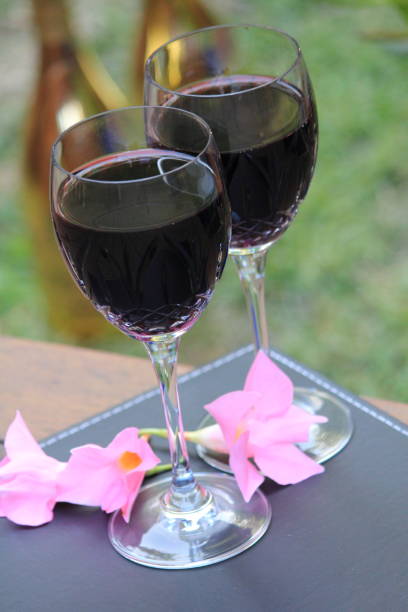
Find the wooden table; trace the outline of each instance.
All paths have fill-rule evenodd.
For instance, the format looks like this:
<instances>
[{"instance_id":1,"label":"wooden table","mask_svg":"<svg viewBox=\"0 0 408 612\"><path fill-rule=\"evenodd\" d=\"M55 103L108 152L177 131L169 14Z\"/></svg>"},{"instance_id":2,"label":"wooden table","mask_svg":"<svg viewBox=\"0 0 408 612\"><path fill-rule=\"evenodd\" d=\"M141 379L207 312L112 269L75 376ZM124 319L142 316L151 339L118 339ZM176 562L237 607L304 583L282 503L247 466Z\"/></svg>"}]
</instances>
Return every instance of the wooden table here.
<instances>
[{"instance_id":1,"label":"wooden table","mask_svg":"<svg viewBox=\"0 0 408 612\"><path fill-rule=\"evenodd\" d=\"M157 384L153 369L148 359L122 356L117 354L53 343L40 342L23 339L0 336L0 439L3 439L7 426L14 417L16 410L20 410L26 422L36 439L41 439L70 426L153 387ZM179 372L183 373L189 370L191 366L180 365Z\"/></svg>"},{"instance_id":2,"label":"wooden table","mask_svg":"<svg viewBox=\"0 0 408 612\"><path fill-rule=\"evenodd\" d=\"M155 375L148 359L123 356L111 353L68 346L0 336L0 439L3 439L7 427L14 417L16 410L20 410L29 427L36 439L41 439L102 411L156 385ZM408 424L408 405L371 398L365 398L384 411ZM192 366L180 365L179 374L190 370Z\"/></svg>"}]
</instances>

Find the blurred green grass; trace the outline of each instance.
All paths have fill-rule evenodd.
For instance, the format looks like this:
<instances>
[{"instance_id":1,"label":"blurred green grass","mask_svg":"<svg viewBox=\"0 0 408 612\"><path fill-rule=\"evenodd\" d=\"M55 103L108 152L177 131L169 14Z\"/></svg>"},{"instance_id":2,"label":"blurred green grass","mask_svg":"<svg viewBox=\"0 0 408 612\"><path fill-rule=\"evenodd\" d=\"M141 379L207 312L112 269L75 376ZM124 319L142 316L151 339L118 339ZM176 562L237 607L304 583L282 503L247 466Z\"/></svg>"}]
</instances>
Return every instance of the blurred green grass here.
<instances>
[{"instance_id":1,"label":"blurred green grass","mask_svg":"<svg viewBox=\"0 0 408 612\"><path fill-rule=\"evenodd\" d=\"M315 89L319 112L320 132L319 160L312 186L295 222L283 238L271 249L267 269L267 304L272 344L358 393L408 402L407 367L408 299L407 242L408 140L406 134L408 111L408 56L392 52L389 48L365 40L362 34L377 28L404 29L402 18L393 8L377 2L360 7L300 0L239 0L209 3L219 22L243 22L269 24L292 33L301 43ZM18 193L19 133L26 100L22 100L1 118L0 174L2 197L0 208L0 333L50 340L64 340L49 328L44 320L42 299L36 279ZM252 340L238 280L232 265L228 265L211 304L200 321L182 341L181 360L197 364L205 362ZM129 91L129 61L138 14L137 2L122 0L96 8L95 0L72 3L78 23L117 81ZM143 354L143 348L117 333L94 346L128 353ZM12 2L4 2L0 10L6 17L14 10Z\"/></svg>"}]
</instances>

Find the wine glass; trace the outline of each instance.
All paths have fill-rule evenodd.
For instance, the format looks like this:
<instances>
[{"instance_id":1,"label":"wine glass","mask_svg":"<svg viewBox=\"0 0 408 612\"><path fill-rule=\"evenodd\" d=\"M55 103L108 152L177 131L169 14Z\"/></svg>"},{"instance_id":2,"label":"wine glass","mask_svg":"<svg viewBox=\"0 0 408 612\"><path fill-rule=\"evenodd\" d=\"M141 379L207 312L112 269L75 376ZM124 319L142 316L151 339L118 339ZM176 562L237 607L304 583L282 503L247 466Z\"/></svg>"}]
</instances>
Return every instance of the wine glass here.
<instances>
[{"instance_id":1,"label":"wine glass","mask_svg":"<svg viewBox=\"0 0 408 612\"><path fill-rule=\"evenodd\" d=\"M307 192L315 167L318 134L316 108L310 79L298 43L289 35L273 28L247 25L209 27L185 34L159 47L147 60L145 74L145 103L190 110L204 118L212 128L221 156L225 180L232 207L232 238L229 252L237 267L252 324L255 350L269 351L269 344L264 292L264 274L267 252L288 228ZM303 448L314 459L322 463L341 450L351 437L352 424L348 408L330 394L311 389L295 389L295 403L305 409L328 416L328 423L313 426L310 442ZM199 454L212 465L228 471L226 455L220 462L218 455L199 446ZM203 425L212 421L208 416Z\"/></svg>"},{"instance_id":2,"label":"wine glass","mask_svg":"<svg viewBox=\"0 0 408 612\"><path fill-rule=\"evenodd\" d=\"M271 513L266 497L258 490L249 503L245 503L233 477L216 473L200 474L197 481L191 470L184 435L176 382L176 367L179 339L197 320L210 299L225 262L230 235L230 208L220 174L219 155L209 128L202 119L186 111L160 107L130 107L93 116L66 130L53 145L51 168L52 219L61 252L76 283L98 311L125 334L145 344L158 377L168 434L173 476L149 484L140 491L127 524L118 510L110 520L109 535L114 548L125 557L140 564L161 568L187 568L211 564L235 555L252 545L263 535L270 521Z\"/></svg>"}]
</instances>

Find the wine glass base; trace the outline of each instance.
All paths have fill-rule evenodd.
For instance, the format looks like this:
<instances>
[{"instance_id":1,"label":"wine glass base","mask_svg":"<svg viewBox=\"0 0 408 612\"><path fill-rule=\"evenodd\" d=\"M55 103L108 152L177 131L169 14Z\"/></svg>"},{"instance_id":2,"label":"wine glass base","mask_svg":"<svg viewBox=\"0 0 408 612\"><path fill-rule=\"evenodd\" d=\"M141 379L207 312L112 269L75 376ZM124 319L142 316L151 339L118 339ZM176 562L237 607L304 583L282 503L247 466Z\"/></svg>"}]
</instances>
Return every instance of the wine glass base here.
<instances>
[{"instance_id":1,"label":"wine glass base","mask_svg":"<svg viewBox=\"0 0 408 612\"><path fill-rule=\"evenodd\" d=\"M299 443L298 447L316 462L321 464L332 458L346 446L352 436L353 425L349 409L340 401L328 393L315 389L295 387L294 392L294 404L298 407L312 413L328 417L328 422L312 425L308 442ZM216 452L197 444L197 453L206 463L215 468L228 473L232 473L229 466L227 454ZM208 414L200 423L199 428L208 426L215 423L214 419Z\"/></svg>"},{"instance_id":2,"label":"wine glass base","mask_svg":"<svg viewBox=\"0 0 408 612\"><path fill-rule=\"evenodd\" d=\"M224 474L196 474L198 482L211 494L209 502L197 511L188 513L170 512L164 509L160 499L169 489L171 482L170 478L158 480L142 488L136 500L128 524L124 521L120 511L115 512L110 521L108 530L110 541L118 553L133 562L150 567L165 569L185 569L209 565L225 560L242 552L257 542L266 531L271 519L271 511L269 503L263 493L256 491L250 501L246 504L234 479Z\"/></svg>"}]
</instances>

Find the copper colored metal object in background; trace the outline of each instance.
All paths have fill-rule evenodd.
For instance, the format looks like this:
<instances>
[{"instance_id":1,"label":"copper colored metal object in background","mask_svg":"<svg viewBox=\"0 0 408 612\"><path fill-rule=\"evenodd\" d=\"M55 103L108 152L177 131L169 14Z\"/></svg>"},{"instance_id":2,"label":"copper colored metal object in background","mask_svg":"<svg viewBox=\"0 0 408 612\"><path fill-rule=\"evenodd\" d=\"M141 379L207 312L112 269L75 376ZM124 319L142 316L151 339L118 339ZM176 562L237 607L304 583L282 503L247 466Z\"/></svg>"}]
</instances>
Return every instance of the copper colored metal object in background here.
<instances>
[{"instance_id":1,"label":"copper colored metal object in background","mask_svg":"<svg viewBox=\"0 0 408 612\"><path fill-rule=\"evenodd\" d=\"M109 108L126 105L126 100L97 61L89 52L78 49L75 43L69 19L67 4L64 0L32 0L34 22L36 27L39 51L38 72L32 103L28 117L23 167L24 200L26 213L33 241L34 254L42 286L44 290L48 319L52 327L72 340L84 341L109 332L110 327L83 297L74 284L60 257L51 225L49 209L49 170L51 146L60 132L81 119Z\"/></svg>"},{"instance_id":2,"label":"copper colored metal object in background","mask_svg":"<svg viewBox=\"0 0 408 612\"><path fill-rule=\"evenodd\" d=\"M143 86L145 61L154 50L172 38L184 32L215 25L216 21L206 7L204 3L199 0L144 0L142 23L138 30L138 40L135 51L134 70L134 93L132 103L143 103Z\"/></svg>"}]
</instances>

